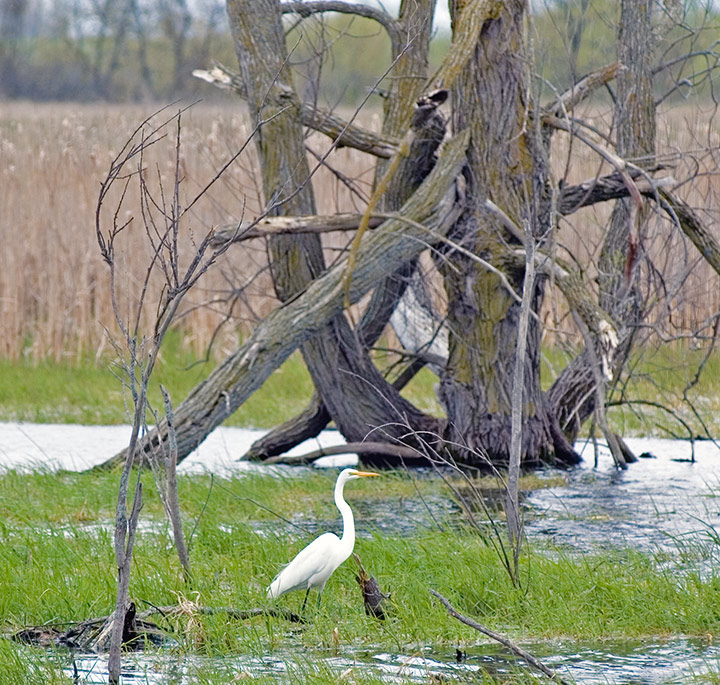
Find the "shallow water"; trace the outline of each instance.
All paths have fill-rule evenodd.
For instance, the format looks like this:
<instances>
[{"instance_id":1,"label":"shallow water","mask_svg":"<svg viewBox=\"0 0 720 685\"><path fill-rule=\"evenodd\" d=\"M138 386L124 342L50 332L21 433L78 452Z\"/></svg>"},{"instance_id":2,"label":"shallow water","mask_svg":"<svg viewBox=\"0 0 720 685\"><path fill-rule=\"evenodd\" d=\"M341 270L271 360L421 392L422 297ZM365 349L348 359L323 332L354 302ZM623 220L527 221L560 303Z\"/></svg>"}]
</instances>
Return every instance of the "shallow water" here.
<instances>
[{"instance_id":1,"label":"shallow water","mask_svg":"<svg viewBox=\"0 0 720 685\"><path fill-rule=\"evenodd\" d=\"M586 464L568 473L567 486L533 491L527 500L530 515L526 530L531 538L578 550L597 548L629 547L646 551L662 551L675 554L683 545L704 547L709 554L716 545L711 538L720 531L720 493L720 449L711 441L695 442L695 462L690 461L691 449L689 444L681 441L657 439L627 439L627 443L636 454L650 453L654 458L643 458L624 471L615 470L608 450L602 446L598 469L591 468L594 458L592 446L580 442L576 447L586 458Z\"/></svg>"},{"instance_id":2,"label":"shallow water","mask_svg":"<svg viewBox=\"0 0 720 685\"><path fill-rule=\"evenodd\" d=\"M551 551L563 547L578 552L618 547L663 553L672 569L682 569L686 555L693 570L712 574L720 536L720 449L712 442L695 442L694 453L687 442L659 439L627 439L627 443L636 454L646 452L654 455L617 472L606 449L601 446L596 469L592 445L576 444L586 460L580 467L562 473L566 485L531 491L525 497L526 529L530 543ZM226 659L178 656L169 650L126 657L124 683L162 685L192 683L201 673L228 673L228 682L235 676L250 678L264 676L283 682L293 672L296 680L319 668L337 675L357 673L374 674L389 682L426 682L432 677L457 681L474 681L480 668L503 674L524 670L524 666L492 643L471 649L460 663L452 650L430 648L393 654L342 648L337 656L315 651L304 658L291 651L275 651L265 656L237 656ZM577 683L684 683L692 676L720 669L720 646L712 642L677 637L667 640L586 643L549 641L521 645ZM131 429L126 426L96 427L0 423L0 468L82 470L107 459L125 446ZM379 531L386 534L407 535L421 527L434 527L456 519L457 503L438 497L423 500L417 498L368 503L355 500L360 535ZM178 469L185 473L213 472L222 475L251 471L270 472L296 470L300 467L266 466L236 461L263 432L220 427ZM79 683L107 683L106 660L93 654L64 663L70 676L76 671ZM343 441L338 433L327 431L296 449L296 454ZM342 466L356 464L355 456L323 458L324 466ZM301 521L309 531L337 523Z\"/></svg>"},{"instance_id":3,"label":"shallow water","mask_svg":"<svg viewBox=\"0 0 720 685\"><path fill-rule=\"evenodd\" d=\"M130 436L130 426L85 426L73 424L52 424L6 423L0 422L0 469L26 469L73 470L80 471L101 463L126 447ZM206 440L179 465L178 470L187 473L215 472L220 473L257 469L262 471L287 467L269 467L247 462L237 462L255 440L262 436L265 431L227 427L220 427L211 433ZM319 447L344 443L337 431L324 431L316 439L310 440L290 451L289 454L301 454ZM317 466L353 465L357 463L356 456L349 455L341 457L324 457Z\"/></svg>"},{"instance_id":4,"label":"shallow water","mask_svg":"<svg viewBox=\"0 0 720 685\"><path fill-rule=\"evenodd\" d=\"M314 653L298 657L298 652L277 650L268 655L215 658L160 653L131 655L124 658L123 684L181 685L207 674L227 676L228 681L265 677L282 681L291 676L297 681L319 671L352 682L351 675L377 675L387 682L476 682L481 670L500 676L529 672L523 661L493 644L485 644L459 652L455 650L435 650L431 647L400 653L390 653L383 651L342 649L340 654ZM563 676L579 684L614 683L632 683L639 685L686 682L693 677L717 671L720 666L720 644L682 637L665 641L653 640L603 641L599 642L555 641L520 644ZM75 656L74 665L64 666L68 675L77 674L78 682L93 685L107 682L107 659L96 655Z\"/></svg>"}]
</instances>

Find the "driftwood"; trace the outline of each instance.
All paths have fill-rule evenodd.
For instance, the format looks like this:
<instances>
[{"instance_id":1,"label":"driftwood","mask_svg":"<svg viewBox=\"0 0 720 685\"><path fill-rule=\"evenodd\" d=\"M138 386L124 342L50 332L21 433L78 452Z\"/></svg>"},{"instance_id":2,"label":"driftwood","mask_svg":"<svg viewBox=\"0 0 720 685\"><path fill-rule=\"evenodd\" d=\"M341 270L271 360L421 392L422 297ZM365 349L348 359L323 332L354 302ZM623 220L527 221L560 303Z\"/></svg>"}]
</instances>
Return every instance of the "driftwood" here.
<instances>
[{"instance_id":1,"label":"driftwood","mask_svg":"<svg viewBox=\"0 0 720 685\"><path fill-rule=\"evenodd\" d=\"M362 214L354 213L343 213L334 215L318 215L291 217L287 216L268 216L256 221L251 222L248 226L238 229L237 225L224 225L217 228L212 236L212 246L219 246L228 242L235 243L260 237L281 234L322 233L341 231L352 231L356 230L362 218ZM372 216L369 222L369 228L376 228L387 218L383 216Z\"/></svg>"},{"instance_id":2,"label":"driftwood","mask_svg":"<svg viewBox=\"0 0 720 685\"><path fill-rule=\"evenodd\" d=\"M541 662L531 654L514 643L504 636L483 626L472 619L461 614L455 610L447 599L442 595L434 590L430 590L431 594L440 600L447 610L450 615L466 625L480 632L503 645L509 649L515 654L525 660L529 665L538 670L551 679L564 685L570 685L567 681L560 676L553 670Z\"/></svg>"},{"instance_id":3,"label":"driftwood","mask_svg":"<svg viewBox=\"0 0 720 685\"><path fill-rule=\"evenodd\" d=\"M366 454L380 455L385 454L401 461L414 461L420 459L425 460L425 456L417 450L406 446L379 442L371 442L367 441L360 443L349 443L327 447L321 447L316 450L300 455L280 455L264 459L264 464L307 464L323 456L337 455L354 453L359 455Z\"/></svg>"},{"instance_id":4,"label":"driftwood","mask_svg":"<svg viewBox=\"0 0 720 685\"><path fill-rule=\"evenodd\" d=\"M245 621L259 616L271 616L283 619L293 623L305 623L304 618L296 613L277 607L261 607L246 609L223 607L198 606L191 602L177 605L165 606L156 606L142 612L136 612L136 606L132 602L125 616L122 643L125 650L140 649L149 644L160 646L165 642L169 631L161 628L148 618L158 615L167 618L175 616L196 614L203 615L225 614L230 619ZM80 652L104 653L108 651L114 613L107 616L88 619L78 623L73 623L65 630L53 625L29 626L5 637L17 642L45 648L52 647L61 647Z\"/></svg>"},{"instance_id":5,"label":"driftwood","mask_svg":"<svg viewBox=\"0 0 720 685\"><path fill-rule=\"evenodd\" d=\"M77 651L103 653L109 651L114 612L107 616L93 618L77 623L72 623L64 630L52 625L30 626L8 636L11 640L42 647L62 647ZM147 644L161 645L167 634L154 623L147 620L150 613L137 614L135 604L131 602L125 615L123 623L122 642L124 649L129 650L137 649Z\"/></svg>"}]
</instances>

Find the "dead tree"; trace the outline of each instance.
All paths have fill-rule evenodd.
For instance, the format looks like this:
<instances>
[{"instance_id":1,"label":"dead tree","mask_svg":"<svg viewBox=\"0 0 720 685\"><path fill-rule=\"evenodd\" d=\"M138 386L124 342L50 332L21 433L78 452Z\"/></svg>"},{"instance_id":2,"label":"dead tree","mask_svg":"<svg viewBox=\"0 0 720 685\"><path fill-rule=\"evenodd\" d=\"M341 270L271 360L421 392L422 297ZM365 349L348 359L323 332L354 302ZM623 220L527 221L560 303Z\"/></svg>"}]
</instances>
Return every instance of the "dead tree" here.
<instances>
[{"instance_id":1,"label":"dead tree","mask_svg":"<svg viewBox=\"0 0 720 685\"><path fill-rule=\"evenodd\" d=\"M102 183L96 210L96 235L100 252L109 272L109 286L118 334L110 337L122 371L121 379L131 395L132 415L131 435L119 479L115 518L114 543L118 580L115 610L102 631L109 650L108 669L110 683L119 683L122 645L134 632L135 607L130 599L129 590L134 546L143 498L141 471L137 470L133 496L129 496L131 478L142 434L147 432L146 412L152 411L148 398L148 387L165 335L174 321L184 297L226 249L228 244L211 249L211 233L195 243L191 230L185 229L186 211L181 204L181 111L156 125L151 116L138 127L112 162ZM171 438L152 454L144 452L142 458L150 462L170 521L185 579L191 579L189 556L182 531L175 470L177 453L172 426L172 410L169 397L163 388L166 411L165 423ZM171 189L166 187L159 168L148 175L147 151L166 138L172 123L176 124L174 140L175 166ZM129 307L120 299L133 291L134 279L121 267L129 255L134 259L142 259L143 252L147 258L145 273ZM150 283L159 277L163 285L159 302L149 302ZM144 328L145 311L151 304L154 308L149 331ZM137 219L129 209L132 196L137 198ZM141 232L140 246L132 241L137 229ZM132 183L137 185L137 196L130 192ZM189 256L185 252L188 242L193 248ZM158 179L154 188L147 176ZM189 207L204 194L202 190Z\"/></svg>"},{"instance_id":2,"label":"dead tree","mask_svg":"<svg viewBox=\"0 0 720 685\"><path fill-rule=\"evenodd\" d=\"M279 308L259 323L251 337L176 408L177 455L180 460L242 403L293 350L300 348L317 390L310 407L250 451L256 459L274 455L333 421L348 440L399 443L421 454L449 452L457 463L507 464L511 447L513 387L524 389L519 400L522 429L519 448L523 465L578 462L572 443L584 421L594 413L613 443L604 415L606 392L624 373L637 333L651 310L646 280L655 270L643 241L645 218L662 213L701 250L700 255L718 273L718 241L675 191L676 179L655 176L662 166L654 156L652 80L676 63L657 64L655 42L663 36L650 3L623 3L623 16L635 29L618 33L618 62L597 69L544 103L534 85L533 57L527 36L527 1L472 0L452 2L453 42L438 72L427 75L427 48L434 2L402 2L397 19L380 10L345 2L293 2L229 0L228 11L241 72L218 67L202 76L244 97L255 125L266 205L263 215ZM362 14L386 31L391 44L390 89L385 92L385 127L377 134L301 100L295 92L283 27L283 12L303 21L328 11ZM423 286L415 260L429 246L441 277L446 307L442 322L431 321L427 343L442 334L448 339L445 359L432 359L440 374L439 397L448 418L431 418L405 400L374 364L368 352L394 314L409 301L420 307ZM357 221L358 235L346 261L327 267L322 252L322 217L316 217L312 188L313 168L304 152L304 126L325 133L333 140L327 159L338 146L352 146L378 157L378 172L367 210ZM540 374L543 305L559 292L584 348L543 392ZM616 200L616 208L603 234L598 263L589 269L558 249L561 219L589 206ZM596 156L598 173L581 183L560 182L551 171L550 152L559 134ZM616 83L616 121L608 134L582 120L577 113L584 101ZM518 338L523 288L531 305L522 346ZM360 320L350 323L343 310L369 295ZM146 450L166 439L163 425L145 441ZM620 466L630 457L618 438L613 451ZM364 461L397 463L398 458L369 453ZM449 94L451 136L445 133L445 94ZM533 278L525 283L527 254L532 254ZM718 61L711 46L704 53L712 69Z\"/></svg>"}]
</instances>

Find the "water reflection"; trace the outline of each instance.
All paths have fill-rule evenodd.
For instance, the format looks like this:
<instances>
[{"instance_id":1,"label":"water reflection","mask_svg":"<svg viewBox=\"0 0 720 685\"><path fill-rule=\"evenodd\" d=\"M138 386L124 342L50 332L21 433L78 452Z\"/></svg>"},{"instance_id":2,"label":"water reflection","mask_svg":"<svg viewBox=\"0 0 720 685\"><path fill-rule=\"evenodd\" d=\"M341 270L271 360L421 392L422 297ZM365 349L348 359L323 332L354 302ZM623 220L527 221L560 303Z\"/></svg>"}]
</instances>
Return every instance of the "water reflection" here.
<instances>
[{"instance_id":1,"label":"water reflection","mask_svg":"<svg viewBox=\"0 0 720 685\"><path fill-rule=\"evenodd\" d=\"M626 439L627 444L637 453L648 452L654 457L641 460L624 471L616 471L608 451L602 446L600 452L600 468L590 468L587 463L568 474L567 485L535 491L528 497L529 517L527 532L532 538L582 551L597 548L629 547L646 551L676 552L679 545L698 545L706 547L709 554L715 546L710 537L720 522L720 450L710 441L695 444L695 463L690 462L690 445L681 441L652 439ZM588 444L580 443L576 446L591 464L593 458Z\"/></svg>"}]
</instances>

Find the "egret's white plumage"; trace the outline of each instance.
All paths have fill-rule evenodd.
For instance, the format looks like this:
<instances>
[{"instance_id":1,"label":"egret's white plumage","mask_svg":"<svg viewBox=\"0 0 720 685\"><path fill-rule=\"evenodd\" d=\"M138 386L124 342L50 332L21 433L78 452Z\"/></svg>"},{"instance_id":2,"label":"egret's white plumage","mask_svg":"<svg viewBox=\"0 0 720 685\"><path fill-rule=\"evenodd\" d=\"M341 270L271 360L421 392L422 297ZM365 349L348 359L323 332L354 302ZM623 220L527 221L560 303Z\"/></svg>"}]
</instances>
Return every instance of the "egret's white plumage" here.
<instances>
[{"instance_id":1,"label":"egret's white plumage","mask_svg":"<svg viewBox=\"0 0 720 685\"><path fill-rule=\"evenodd\" d=\"M345 469L339 475L335 485L334 494L335 503L342 516L343 522L343 534L341 538L332 533L326 533L320 536L302 550L298 554L275 578L267 589L267 597L273 599L292 590L305 589L308 593L311 588L317 587L320 594L331 574L352 554L355 541L355 531L352 510L343 497L344 484L349 480L369 476L379 476L377 473L359 471L355 469Z\"/></svg>"}]
</instances>

